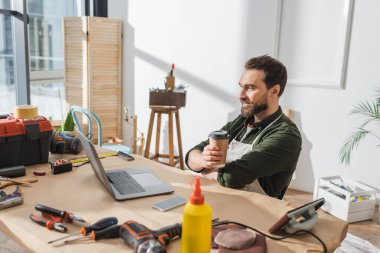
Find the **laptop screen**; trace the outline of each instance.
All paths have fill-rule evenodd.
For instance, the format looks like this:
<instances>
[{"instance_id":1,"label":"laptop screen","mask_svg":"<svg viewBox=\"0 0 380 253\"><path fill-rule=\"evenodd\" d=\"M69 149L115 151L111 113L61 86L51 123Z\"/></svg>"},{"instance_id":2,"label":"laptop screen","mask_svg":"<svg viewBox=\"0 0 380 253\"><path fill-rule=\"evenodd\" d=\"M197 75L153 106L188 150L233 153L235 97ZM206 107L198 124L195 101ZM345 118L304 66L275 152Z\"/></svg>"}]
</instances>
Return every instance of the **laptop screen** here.
<instances>
[{"instance_id":1,"label":"laptop screen","mask_svg":"<svg viewBox=\"0 0 380 253\"><path fill-rule=\"evenodd\" d=\"M103 166L95 149L92 143L79 131L76 132L78 132L78 136L86 153L89 160L92 166L91 166L94 172L97 177L104 185L111 194L113 194L113 192L110 183L106 174Z\"/></svg>"}]
</instances>

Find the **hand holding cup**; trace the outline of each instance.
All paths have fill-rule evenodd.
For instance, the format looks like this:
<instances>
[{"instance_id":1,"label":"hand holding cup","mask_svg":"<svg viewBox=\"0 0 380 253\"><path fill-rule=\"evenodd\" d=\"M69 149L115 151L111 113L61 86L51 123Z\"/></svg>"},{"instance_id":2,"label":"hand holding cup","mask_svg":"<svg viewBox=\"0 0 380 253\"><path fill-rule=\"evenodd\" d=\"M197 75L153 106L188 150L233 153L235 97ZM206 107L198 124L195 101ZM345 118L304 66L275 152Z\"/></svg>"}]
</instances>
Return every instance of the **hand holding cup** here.
<instances>
[{"instance_id":1,"label":"hand holding cup","mask_svg":"<svg viewBox=\"0 0 380 253\"><path fill-rule=\"evenodd\" d=\"M223 152L220 150L218 146L207 145L204 149L202 153L203 161L204 161L204 165L203 167L207 169L214 169L219 164L220 166L220 164L224 163L225 159L224 155L223 157Z\"/></svg>"},{"instance_id":2,"label":"hand holding cup","mask_svg":"<svg viewBox=\"0 0 380 253\"><path fill-rule=\"evenodd\" d=\"M224 167L226 161L227 149L228 149L229 135L226 131L220 130L212 132L209 135L209 145L205 147L205 148L202 154L204 158L205 162L206 160L212 168L219 168Z\"/></svg>"}]
</instances>

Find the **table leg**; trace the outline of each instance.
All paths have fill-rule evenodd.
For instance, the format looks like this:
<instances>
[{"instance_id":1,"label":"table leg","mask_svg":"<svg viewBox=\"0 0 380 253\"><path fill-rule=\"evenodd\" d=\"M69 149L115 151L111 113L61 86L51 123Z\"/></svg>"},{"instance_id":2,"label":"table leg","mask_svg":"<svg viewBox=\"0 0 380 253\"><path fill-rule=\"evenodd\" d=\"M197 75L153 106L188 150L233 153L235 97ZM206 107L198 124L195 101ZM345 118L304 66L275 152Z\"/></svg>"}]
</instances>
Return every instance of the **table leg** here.
<instances>
[{"instance_id":1,"label":"table leg","mask_svg":"<svg viewBox=\"0 0 380 253\"><path fill-rule=\"evenodd\" d=\"M183 155L182 144L181 135L180 122L179 111L177 111L175 113L176 121L177 135L178 143L179 157L180 163L180 167L183 171L184 169L184 164Z\"/></svg>"},{"instance_id":2,"label":"table leg","mask_svg":"<svg viewBox=\"0 0 380 253\"><path fill-rule=\"evenodd\" d=\"M161 117L162 113L160 111L157 116L157 122L156 133L156 137L155 154L155 160L158 161L159 161L159 151L160 139L161 123Z\"/></svg>"},{"instance_id":3,"label":"table leg","mask_svg":"<svg viewBox=\"0 0 380 253\"><path fill-rule=\"evenodd\" d=\"M154 121L155 114L154 110L151 110L151 114L150 117L148 133L146 145L145 150L144 157L149 158L150 143L151 141L152 132Z\"/></svg>"},{"instance_id":4,"label":"table leg","mask_svg":"<svg viewBox=\"0 0 380 253\"><path fill-rule=\"evenodd\" d=\"M169 118L169 164L170 166L174 166L174 158L173 135L173 114L171 110L168 114Z\"/></svg>"}]
</instances>

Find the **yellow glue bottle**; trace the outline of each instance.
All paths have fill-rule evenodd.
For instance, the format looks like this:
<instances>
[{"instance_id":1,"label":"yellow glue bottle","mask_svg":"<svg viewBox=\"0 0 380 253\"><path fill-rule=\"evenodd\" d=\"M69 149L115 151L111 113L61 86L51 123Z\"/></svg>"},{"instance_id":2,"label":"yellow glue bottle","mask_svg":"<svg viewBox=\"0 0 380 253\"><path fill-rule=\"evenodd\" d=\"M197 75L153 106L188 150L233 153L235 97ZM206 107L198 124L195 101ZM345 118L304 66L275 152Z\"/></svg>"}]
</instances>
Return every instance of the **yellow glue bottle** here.
<instances>
[{"instance_id":1,"label":"yellow glue bottle","mask_svg":"<svg viewBox=\"0 0 380 253\"><path fill-rule=\"evenodd\" d=\"M204 196L201 191L200 182L200 178L196 178L195 187L193 193L184 208L184 215L182 227L181 246L181 253L209 253L210 251L211 238L212 220L212 211L211 207L204 203Z\"/></svg>"}]
</instances>

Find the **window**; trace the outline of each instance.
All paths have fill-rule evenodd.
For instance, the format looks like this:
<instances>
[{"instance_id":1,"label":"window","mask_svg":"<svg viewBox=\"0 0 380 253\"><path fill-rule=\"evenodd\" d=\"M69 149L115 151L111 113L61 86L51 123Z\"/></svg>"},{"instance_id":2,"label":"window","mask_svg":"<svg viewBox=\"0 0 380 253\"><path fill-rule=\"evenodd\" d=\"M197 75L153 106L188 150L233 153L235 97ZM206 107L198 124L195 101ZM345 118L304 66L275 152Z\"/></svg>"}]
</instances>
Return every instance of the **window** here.
<instances>
[{"instance_id":1,"label":"window","mask_svg":"<svg viewBox=\"0 0 380 253\"><path fill-rule=\"evenodd\" d=\"M39 106L39 113L54 120L65 119L63 114L65 110L64 96L64 52L62 24L62 17L67 16L77 16L77 9L76 0L27 0L29 20L29 46L30 68L30 82L31 104Z\"/></svg>"},{"instance_id":2,"label":"window","mask_svg":"<svg viewBox=\"0 0 380 253\"><path fill-rule=\"evenodd\" d=\"M27 0L27 11L29 18L28 32L30 68L30 90L31 104L39 106L39 114L50 118L56 120L65 118L64 87L64 65L62 19L65 16L78 16L79 10L83 4L83 0ZM17 84L15 80L15 70L13 43L17 35L13 36L14 26L12 17L8 15L0 15L0 114L13 112L16 105L16 100ZM4 9L13 10L12 0L2 0L0 3L0 9Z\"/></svg>"},{"instance_id":3,"label":"window","mask_svg":"<svg viewBox=\"0 0 380 253\"><path fill-rule=\"evenodd\" d=\"M12 35L13 31L12 26L12 20L11 16L5 15L0 15L0 114L8 113L13 111L16 104L15 82L14 73L14 63L13 42ZM0 9L11 9L11 5L10 0L0 1Z\"/></svg>"}]
</instances>

